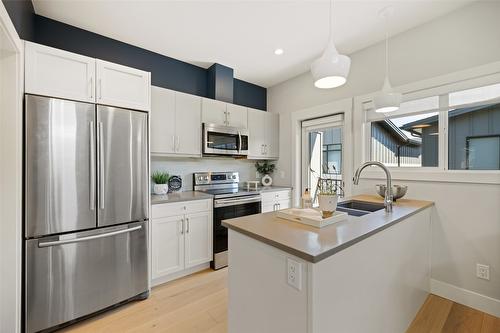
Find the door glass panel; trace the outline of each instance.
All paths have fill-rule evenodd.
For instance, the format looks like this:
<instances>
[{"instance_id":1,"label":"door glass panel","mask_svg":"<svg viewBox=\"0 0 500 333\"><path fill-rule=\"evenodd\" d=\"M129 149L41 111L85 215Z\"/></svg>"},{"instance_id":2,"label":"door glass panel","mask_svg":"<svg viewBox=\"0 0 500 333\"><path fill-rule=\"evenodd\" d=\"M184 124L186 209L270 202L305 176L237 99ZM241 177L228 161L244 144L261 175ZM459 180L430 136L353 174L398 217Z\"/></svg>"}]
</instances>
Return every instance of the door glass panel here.
<instances>
[{"instance_id":1,"label":"door glass panel","mask_svg":"<svg viewBox=\"0 0 500 333\"><path fill-rule=\"evenodd\" d=\"M337 122L333 123L329 122L322 123L312 126L303 128L303 138L304 142L303 147L304 151L303 156L303 188L310 188L310 192L314 199L317 190L318 177L335 179L338 185L342 187L343 155L343 122ZM338 194L343 195L343 193Z\"/></svg>"}]
</instances>

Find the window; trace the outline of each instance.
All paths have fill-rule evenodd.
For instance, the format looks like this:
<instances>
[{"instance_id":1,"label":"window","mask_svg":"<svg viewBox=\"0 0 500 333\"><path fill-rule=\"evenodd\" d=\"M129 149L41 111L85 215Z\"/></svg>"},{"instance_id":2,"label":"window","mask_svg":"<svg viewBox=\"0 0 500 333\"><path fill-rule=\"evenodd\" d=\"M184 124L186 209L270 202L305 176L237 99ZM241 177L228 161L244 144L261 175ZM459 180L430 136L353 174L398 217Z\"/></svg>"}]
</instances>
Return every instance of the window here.
<instances>
[{"instance_id":1,"label":"window","mask_svg":"<svg viewBox=\"0 0 500 333\"><path fill-rule=\"evenodd\" d=\"M493 135L495 136L475 137L468 137L466 140L466 150L467 154L466 161L466 169L473 170L500 170L500 135Z\"/></svg>"},{"instance_id":2,"label":"window","mask_svg":"<svg viewBox=\"0 0 500 333\"><path fill-rule=\"evenodd\" d=\"M432 112L423 114L394 118L388 118L371 123L371 159L392 167L437 167L439 158L438 150L439 148L439 121L438 112Z\"/></svg>"}]
</instances>

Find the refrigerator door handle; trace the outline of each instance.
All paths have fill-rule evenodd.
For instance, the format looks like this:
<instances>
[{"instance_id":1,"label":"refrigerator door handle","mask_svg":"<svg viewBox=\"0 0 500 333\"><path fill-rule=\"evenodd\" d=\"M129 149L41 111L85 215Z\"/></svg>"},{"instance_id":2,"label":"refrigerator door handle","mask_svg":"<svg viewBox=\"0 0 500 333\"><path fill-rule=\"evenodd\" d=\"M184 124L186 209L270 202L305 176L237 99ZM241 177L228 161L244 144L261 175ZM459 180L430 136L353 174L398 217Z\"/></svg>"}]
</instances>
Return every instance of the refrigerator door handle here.
<instances>
[{"instance_id":1,"label":"refrigerator door handle","mask_svg":"<svg viewBox=\"0 0 500 333\"><path fill-rule=\"evenodd\" d=\"M38 243L38 247L41 248L54 246L75 243L82 242L97 239L109 237L121 234L128 233L141 229L143 227L140 225L135 227L124 229L119 230L107 233L89 236L78 238L61 240L57 241L41 242Z\"/></svg>"},{"instance_id":2,"label":"refrigerator door handle","mask_svg":"<svg viewBox=\"0 0 500 333\"><path fill-rule=\"evenodd\" d=\"M104 197L105 193L104 182L104 156L103 123L99 121L98 126L98 139L99 155L98 159L99 177L99 203L100 209L104 209L105 205L105 201Z\"/></svg>"},{"instance_id":3,"label":"refrigerator door handle","mask_svg":"<svg viewBox=\"0 0 500 333\"><path fill-rule=\"evenodd\" d=\"M90 121L89 125L90 131L90 195L89 202L90 210L94 210L95 208L95 194L96 196L95 189L95 153L95 132L94 121Z\"/></svg>"}]
</instances>

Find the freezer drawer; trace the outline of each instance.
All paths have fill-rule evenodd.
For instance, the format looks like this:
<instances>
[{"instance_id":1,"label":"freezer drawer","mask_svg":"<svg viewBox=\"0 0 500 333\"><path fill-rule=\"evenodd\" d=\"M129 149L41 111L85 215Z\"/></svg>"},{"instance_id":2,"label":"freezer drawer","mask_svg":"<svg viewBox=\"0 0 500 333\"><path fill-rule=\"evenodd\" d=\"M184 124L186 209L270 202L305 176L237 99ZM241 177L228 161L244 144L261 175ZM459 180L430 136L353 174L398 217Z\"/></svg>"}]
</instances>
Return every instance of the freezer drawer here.
<instances>
[{"instance_id":1,"label":"freezer drawer","mask_svg":"<svg viewBox=\"0 0 500 333\"><path fill-rule=\"evenodd\" d=\"M92 313L148 291L147 236L148 221L78 233L40 238L26 241L25 319L26 331L31 333L58 325Z\"/></svg>"},{"instance_id":2,"label":"freezer drawer","mask_svg":"<svg viewBox=\"0 0 500 333\"><path fill-rule=\"evenodd\" d=\"M25 201L26 218L25 237L34 237L65 232L75 232L79 230L94 228L96 224L96 172L95 145L96 141L95 132L95 105L91 104L38 96L25 95L25 137L26 145L25 150L26 194Z\"/></svg>"},{"instance_id":3,"label":"freezer drawer","mask_svg":"<svg viewBox=\"0 0 500 333\"><path fill-rule=\"evenodd\" d=\"M149 182L148 175L148 130L147 113L97 105L98 171L99 186L98 195L99 208L98 213L98 226L104 226L135 221L140 221L146 219L148 214L148 186Z\"/></svg>"}]
</instances>

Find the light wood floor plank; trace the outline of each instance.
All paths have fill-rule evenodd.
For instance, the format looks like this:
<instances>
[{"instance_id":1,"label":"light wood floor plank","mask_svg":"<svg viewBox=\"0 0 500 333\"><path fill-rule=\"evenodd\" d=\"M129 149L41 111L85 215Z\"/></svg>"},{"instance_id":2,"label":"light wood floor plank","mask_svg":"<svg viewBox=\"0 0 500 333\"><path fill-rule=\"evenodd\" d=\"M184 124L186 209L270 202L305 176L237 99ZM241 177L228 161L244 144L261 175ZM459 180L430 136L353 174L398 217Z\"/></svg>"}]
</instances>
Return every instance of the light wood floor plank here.
<instances>
[{"instance_id":1,"label":"light wood floor plank","mask_svg":"<svg viewBox=\"0 0 500 333\"><path fill-rule=\"evenodd\" d=\"M481 333L499 333L500 331L500 318L498 318L488 314L484 314L483 319L481 331Z\"/></svg>"},{"instance_id":2,"label":"light wood floor plank","mask_svg":"<svg viewBox=\"0 0 500 333\"><path fill-rule=\"evenodd\" d=\"M433 295L429 295L407 331L407 333L437 333L441 332L451 310L453 303L452 301Z\"/></svg>"},{"instance_id":3,"label":"light wood floor plank","mask_svg":"<svg viewBox=\"0 0 500 333\"><path fill-rule=\"evenodd\" d=\"M481 332L484 312L479 311L471 308L460 304L454 303L449 314L442 331L444 333L474 333Z\"/></svg>"}]
</instances>

